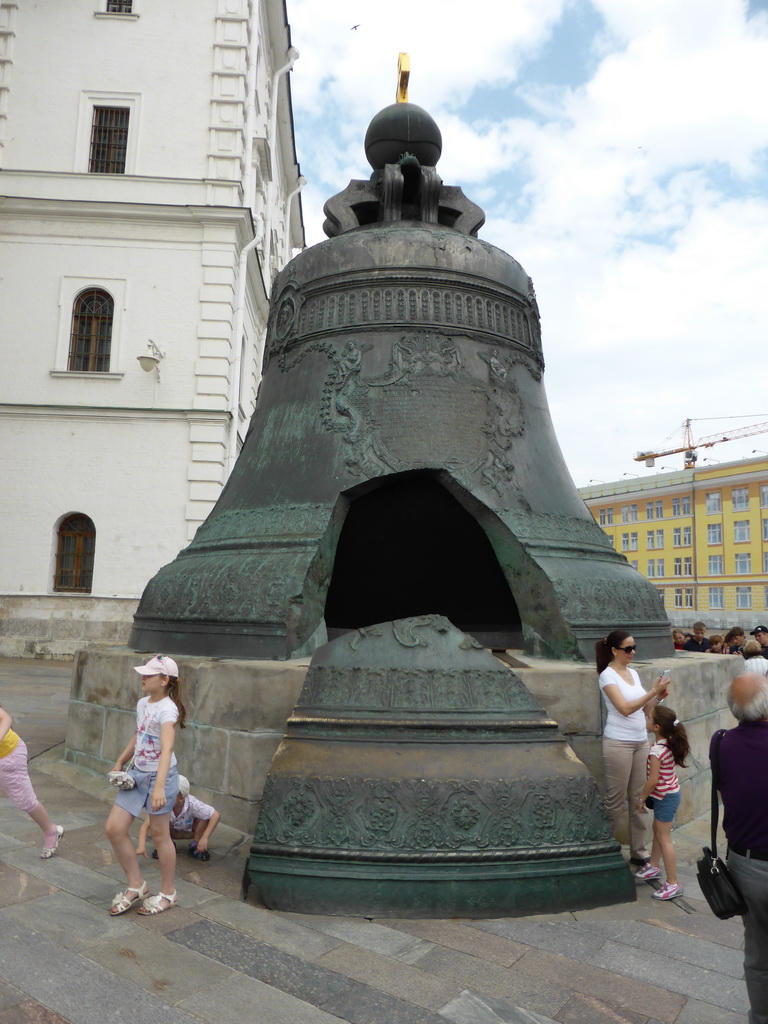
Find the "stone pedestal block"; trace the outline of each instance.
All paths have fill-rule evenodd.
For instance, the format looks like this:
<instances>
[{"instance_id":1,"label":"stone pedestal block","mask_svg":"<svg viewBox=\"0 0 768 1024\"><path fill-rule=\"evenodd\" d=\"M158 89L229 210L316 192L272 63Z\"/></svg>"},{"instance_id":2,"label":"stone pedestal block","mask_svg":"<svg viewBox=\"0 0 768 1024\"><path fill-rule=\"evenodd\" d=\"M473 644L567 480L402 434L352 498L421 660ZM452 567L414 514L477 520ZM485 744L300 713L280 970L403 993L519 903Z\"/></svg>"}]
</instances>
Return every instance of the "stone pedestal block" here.
<instances>
[{"instance_id":1,"label":"stone pedestal block","mask_svg":"<svg viewBox=\"0 0 768 1024\"><path fill-rule=\"evenodd\" d=\"M189 777L195 793L218 808L229 825L252 833L267 772L301 689L310 659L281 662L178 657L189 726L178 732L176 750L181 772ZM132 669L148 657L122 647L103 650L86 649L75 654L65 758L89 769L108 771L135 728L134 708L140 694L139 676ZM676 822L680 824L707 811L709 804L708 745L714 730L735 725L724 698L730 679L744 667L740 658L680 652L664 660L636 662L643 685L650 686L663 667L671 670L670 704L686 724L693 751L688 768L680 771L685 796ZM518 656L517 672L602 788L604 783L601 752L603 710L593 665Z\"/></svg>"}]
</instances>

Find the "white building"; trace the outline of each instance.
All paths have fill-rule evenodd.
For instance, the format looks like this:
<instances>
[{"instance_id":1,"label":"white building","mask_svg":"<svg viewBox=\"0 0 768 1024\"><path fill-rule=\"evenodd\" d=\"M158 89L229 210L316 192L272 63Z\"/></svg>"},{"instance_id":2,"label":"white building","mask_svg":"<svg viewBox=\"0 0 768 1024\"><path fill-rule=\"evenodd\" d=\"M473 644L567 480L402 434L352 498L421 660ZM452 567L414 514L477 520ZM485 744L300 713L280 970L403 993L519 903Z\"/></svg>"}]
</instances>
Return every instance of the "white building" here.
<instances>
[{"instance_id":1,"label":"white building","mask_svg":"<svg viewBox=\"0 0 768 1024\"><path fill-rule=\"evenodd\" d=\"M254 408L272 276L304 241L288 73L297 54L290 45L284 0L195 0L155 3L144 0L0 0L0 487L0 655L44 656L70 652L85 641L124 641L137 601L148 579L187 544L219 495Z\"/></svg>"}]
</instances>

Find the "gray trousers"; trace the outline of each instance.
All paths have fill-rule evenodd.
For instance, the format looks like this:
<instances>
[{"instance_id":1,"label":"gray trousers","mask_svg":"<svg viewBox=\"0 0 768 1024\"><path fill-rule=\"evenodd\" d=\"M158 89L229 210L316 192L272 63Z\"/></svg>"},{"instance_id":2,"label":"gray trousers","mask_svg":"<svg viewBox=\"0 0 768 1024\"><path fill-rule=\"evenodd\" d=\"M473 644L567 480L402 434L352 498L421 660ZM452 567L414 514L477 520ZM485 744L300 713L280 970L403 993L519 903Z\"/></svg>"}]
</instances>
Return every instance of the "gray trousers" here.
<instances>
[{"instance_id":1,"label":"gray trousers","mask_svg":"<svg viewBox=\"0 0 768 1024\"><path fill-rule=\"evenodd\" d=\"M744 964L745 978L750 1005L749 1024L768 1024L768 861L752 860L729 851L727 861L728 867L748 907L748 913L742 917L745 933L745 951Z\"/></svg>"}]
</instances>

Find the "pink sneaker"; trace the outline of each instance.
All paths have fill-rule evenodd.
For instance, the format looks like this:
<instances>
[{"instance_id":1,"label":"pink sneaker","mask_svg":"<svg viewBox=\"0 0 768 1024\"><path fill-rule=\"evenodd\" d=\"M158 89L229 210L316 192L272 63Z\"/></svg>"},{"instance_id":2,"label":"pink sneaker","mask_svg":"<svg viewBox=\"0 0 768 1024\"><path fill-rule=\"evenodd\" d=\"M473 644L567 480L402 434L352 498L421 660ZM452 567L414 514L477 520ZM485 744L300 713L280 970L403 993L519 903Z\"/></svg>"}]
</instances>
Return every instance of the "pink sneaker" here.
<instances>
[{"instance_id":1,"label":"pink sneaker","mask_svg":"<svg viewBox=\"0 0 768 1024\"><path fill-rule=\"evenodd\" d=\"M666 883L656 891L651 894L653 898L661 900L670 900L683 895L682 887L678 884Z\"/></svg>"},{"instance_id":2,"label":"pink sneaker","mask_svg":"<svg viewBox=\"0 0 768 1024\"><path fill-rule=\"evenodd\" d=\"M651 880L660 877L661 873L660 868L654 866L649 862L637 871L635 877L644 880Z\"/></svg>"}]
</instances>

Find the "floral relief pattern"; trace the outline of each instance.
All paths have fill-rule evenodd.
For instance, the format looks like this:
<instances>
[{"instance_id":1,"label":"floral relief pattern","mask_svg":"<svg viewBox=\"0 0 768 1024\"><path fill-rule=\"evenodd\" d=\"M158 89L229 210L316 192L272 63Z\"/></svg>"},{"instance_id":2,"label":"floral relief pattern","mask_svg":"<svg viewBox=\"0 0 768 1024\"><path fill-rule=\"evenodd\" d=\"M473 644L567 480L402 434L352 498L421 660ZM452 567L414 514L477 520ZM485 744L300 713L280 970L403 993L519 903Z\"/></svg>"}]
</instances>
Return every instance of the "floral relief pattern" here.
<instances>
[{"instance_id":1,"label":"floral relief pattern","mask_svg":"<svg viewBox=\"0 0 768 1024\"><path fill-rule=\"evenodd\" d=\"M613 842L595 780L587 776L485 780L394 779L298 777L269 774L253 844L312 850L337 849L386 853L419 854L429 851L481 852L504 851L529 856L550 854L555 849Z\"/></svg>"}]
</instances>

